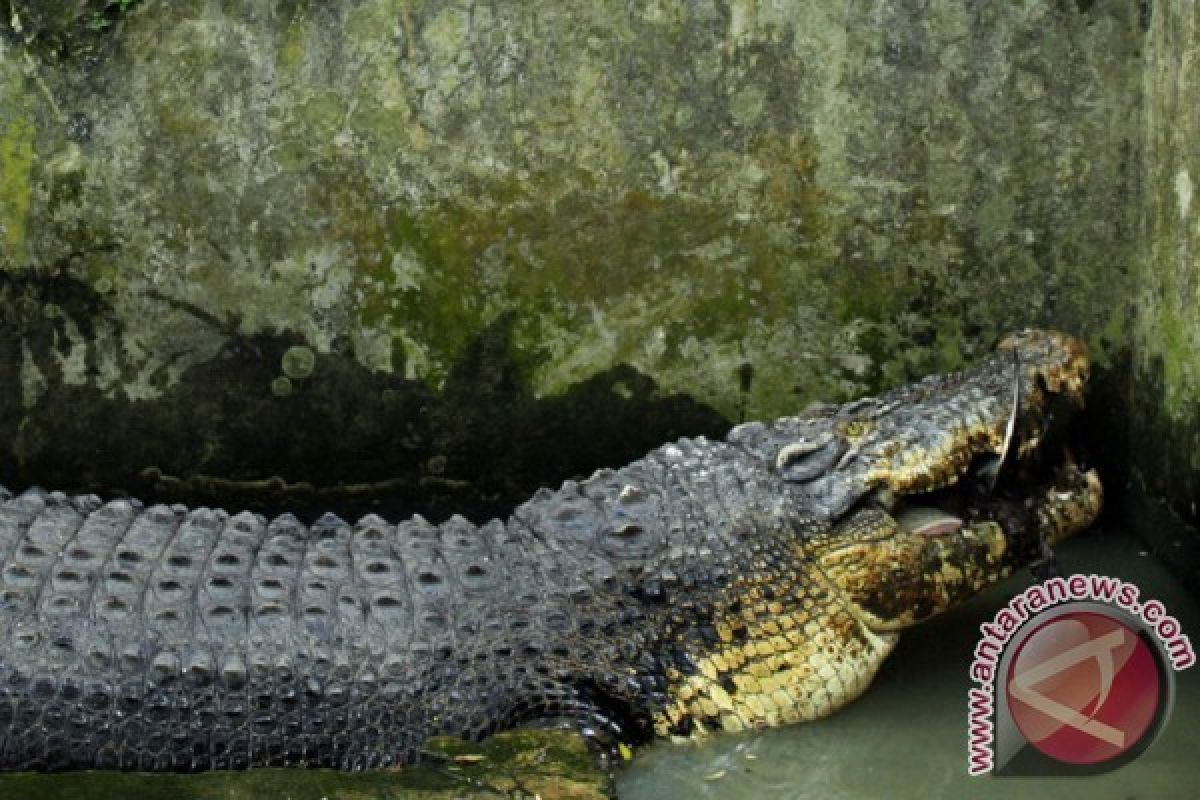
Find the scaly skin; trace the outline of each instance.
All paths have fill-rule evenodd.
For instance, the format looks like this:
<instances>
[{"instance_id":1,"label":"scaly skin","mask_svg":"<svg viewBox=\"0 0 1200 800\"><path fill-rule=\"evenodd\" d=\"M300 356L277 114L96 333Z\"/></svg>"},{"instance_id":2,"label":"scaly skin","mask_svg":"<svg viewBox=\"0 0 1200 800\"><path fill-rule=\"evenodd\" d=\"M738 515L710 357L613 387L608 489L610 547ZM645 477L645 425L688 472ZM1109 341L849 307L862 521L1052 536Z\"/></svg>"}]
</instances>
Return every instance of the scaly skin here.
<instances>
[{"instance_id":1,"label":"scaly skin","mask_svg":"<svg viewBox=\"0 0 1200 800\"><path fill-rule=\"evenodd\" d=\"M293 764L362 768L412 762L429 736L443 733L478 738L504 728L569 718L604 742L772 725L824 716L862 693L903 628L951 606L1039 556L1045 545L1088 526L1100 509L1096 476L1065 465L1053 485L1033 486L1039 435L1056 412L1053 397L1079 398L1088 368L1082 344L1062 334L1030 331L1012 336L973 370L927 380L876 398L735 429L725 442L686 439L661 447L631 465L537 493L508 519L477 527L457 517L435 527L419 517L394 525L370 515L351 525L329 514L307 527L288 514L268 522L260 516L30 492L0 496L0 767L14 769L106 768L180 770ZM971 460L1005 450L999 491L929 495L930 503L951 505L961 524L937 514L932 529L915 525L903 497L957 483L967 487ZM1009 436L1015 396L1019 422Z\"/></svg>"}]
</instances>

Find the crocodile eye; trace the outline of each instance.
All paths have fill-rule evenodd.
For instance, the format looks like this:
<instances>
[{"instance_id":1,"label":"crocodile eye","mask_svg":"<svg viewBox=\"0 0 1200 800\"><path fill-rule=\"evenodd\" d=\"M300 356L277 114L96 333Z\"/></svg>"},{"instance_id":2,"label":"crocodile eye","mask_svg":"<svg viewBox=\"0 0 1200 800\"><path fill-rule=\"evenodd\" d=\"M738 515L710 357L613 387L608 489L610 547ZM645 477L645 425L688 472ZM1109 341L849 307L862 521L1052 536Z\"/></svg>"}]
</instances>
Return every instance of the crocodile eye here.
<instances>
[{"instance_id":1,"label":"crocodile eye","mask_svg":"<svg viewBox=\"0 0 1200 800\"><path fill-rule=\"evenodd\" d=\"M870 432L872 424L869 420L861 419L853 419L842 422L840 426L840 432L847 437L853 439L860 438Z\"/></svg>"},{"instance_id":2,"label":"crocodile eye","mask_svg":"<svg viewBox=\"0 0 1200 800\"><path fill-rule=\"evenodd\" d=\"M845 440L828 432L824 432L815 437L799 439L786 445L779 450L776 459L776 469L784 480L799 483L811 481L829 470L840 458L846 447Z\"/></svg>"}]
</instances>

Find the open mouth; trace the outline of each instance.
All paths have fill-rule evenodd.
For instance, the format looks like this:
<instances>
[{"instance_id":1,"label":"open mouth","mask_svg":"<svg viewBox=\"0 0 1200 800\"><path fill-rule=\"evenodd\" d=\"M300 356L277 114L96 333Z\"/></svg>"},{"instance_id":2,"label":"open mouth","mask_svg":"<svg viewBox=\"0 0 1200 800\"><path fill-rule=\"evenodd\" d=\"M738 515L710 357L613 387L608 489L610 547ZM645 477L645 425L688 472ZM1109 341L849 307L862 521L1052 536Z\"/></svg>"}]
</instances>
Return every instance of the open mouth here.
<instances>
[{"instance_id":1,"label":"open mouth","mask_svg":"<svg viewBox=\"0 0 1200 800\"><path fill-rule=\"evenodd\" d=\"M1012 566L1036 563L1048 557L1050 547L1089 527L1099 515L1103 501L1103 491L1097 473L1078 464L1066 447L1037 447L1015 458L1011 464L997 464L996 456L978 456L962 477L945 487L917 494L897 495L886 490L873 493L862 502L865 507L873 507L890 515L900 531L927 536L943 536L981 528L983 523L996 523L1006 536L1006 561Z\"/></svg>"},{"instance_id":2,"label":"open mouth","mask_svg":"<svg viewBox=\"0 0 1200 800\"><path fill-rule=\"evenodd\" d=\"M1044 446L1030 450L996 476L994 460L978 455L960 477L929 491L904 494L877 489L834 522L829 533L812 550L816 563L858 619L875 632L897 631L951 608L1022 567L1031 567L1039 579L1055 575L1056 563L1050 546L1088 527L1097 518L1102 502L1102 489L1094 471L1082 469L1063 449L1061 458L1052 459Z\"/></svg>"},{"instance_id":3,"label":"open mouth","mask_svg":"<svg viewBox=\"0 0 1200 800\"><path fill-rule=\"evenodd\" d=\"M1080 342L1064 337L1054 342L1061 348L1053 358L1028 356L1030 363L1022 364L1020 334L991 367L981 368L976 383L991 386L1004 372L1004 353L1011 353L1011 398L1007 415L997 414L996 394L988 402L966 391L966 400L950 397L948 407L965 404L968 408L959 427L947 426L948 434L929 437L933 443L924 459L900 453L869 479L878 486L864 496L854 507L874 507L890 515L900 531L930 536L954 534L980 527L984 523L996 523L1007 537L1005 561L1012 565L1035 563L1049 555L1049 547L1092 525L1102 508L1103 492L1097 473L1078 464L1067 444L1067 422L1083 404L1083 389L1087 376L1087 361ZM1045 348L1045 342L1036 339L1034 349Z\"/></svg>"}]
</instances>

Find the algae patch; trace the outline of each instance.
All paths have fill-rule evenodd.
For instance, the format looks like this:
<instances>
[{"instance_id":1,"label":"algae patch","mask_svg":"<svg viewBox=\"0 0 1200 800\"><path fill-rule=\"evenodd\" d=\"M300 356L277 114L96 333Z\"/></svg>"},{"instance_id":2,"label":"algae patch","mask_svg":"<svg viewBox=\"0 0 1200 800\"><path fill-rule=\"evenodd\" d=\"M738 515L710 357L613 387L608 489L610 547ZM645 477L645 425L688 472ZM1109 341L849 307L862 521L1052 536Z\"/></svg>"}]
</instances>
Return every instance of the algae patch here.
<instances>
[{"instance_id":1,"label":"algae patch","mask_svg":"<svg viewBox=\"0 0 1200 800\"><path fill-rule=\"evenodd\" d=\"M281 367L286 376L294 380L301 380L308 377L312 374L316 360L315 355L310 348L303 346L293 346L286 350L281 360Z\"/></svg>"},{"instance_id":2,"label":"algae patch","mask_svg":"<svg viewBox=\"0 0 1200 800\"><path fill-rule=\"evenodd\" d=\"M216 771L190 775L101 772L46 774L16 773L0 775L0 796L39 800L97 800L120 797L136 797L142 800L261 800L266 797L293 800L381 800L385 798L432 800L539 797L543 800L603 800L612 796L610 778L596 765L580 735L572 731L513 731L500 733L478 744L441 736L428 742L430 758L428 765L354 773L320 769L257 769L239 772Z\"/></svg>"},{"instance_id":3,"label":"algae patch","mask_svg":"<svg viewBox=\"0 0 1200 800\"><path fill-rule=\"evenodd\" d=\"M0 134L0 234L3 238L5 252L4 261L11 265L21 264L27 258L26 243L26 227L30 210L31 176L33 166L35 127L27 118L19 116L7 122Z\"/></svg>"}]
</instances>

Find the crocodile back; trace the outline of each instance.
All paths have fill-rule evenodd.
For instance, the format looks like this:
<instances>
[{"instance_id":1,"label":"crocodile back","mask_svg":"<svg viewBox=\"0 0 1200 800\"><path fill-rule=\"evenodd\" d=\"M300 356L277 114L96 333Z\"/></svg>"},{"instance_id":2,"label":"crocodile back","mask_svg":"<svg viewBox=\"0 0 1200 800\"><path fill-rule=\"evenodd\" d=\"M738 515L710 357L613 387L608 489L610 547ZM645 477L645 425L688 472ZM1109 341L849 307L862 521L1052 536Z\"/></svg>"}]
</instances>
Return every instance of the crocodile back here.
<instances>
[{"instance_id":1,"label":"crocodile back","mask_svg":"<svg viewBox=\"0 0 1200 800\"><path fill-rule=\"evenodd\" d=\"M775 514L780 500L733 447L700 439L666 445L636 463L536 494L507 520L476 526L458 516L436 526L417 516L395 525L371 514L351 524L329 513L308 526L289 513L268 521L260 515L64 495L35 490L0 497L0 638L9 644L0 655L0 767L25 769L100 768L179 770L294 764L363 768L414 761L428 735L446 733L476 738L527 720L568 717L588 725L597 722L631 735L651 731L650 716L664 701L663 638L676 600L709 590L739 573L746 516Z\"/></svg>"}]
</instances>

